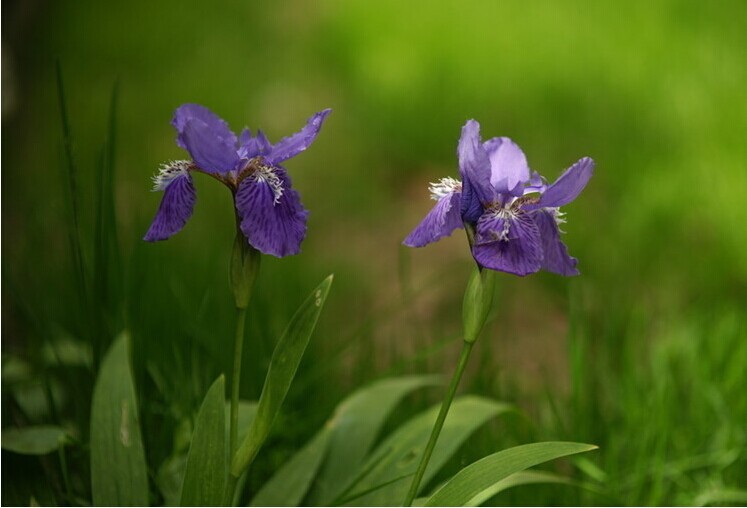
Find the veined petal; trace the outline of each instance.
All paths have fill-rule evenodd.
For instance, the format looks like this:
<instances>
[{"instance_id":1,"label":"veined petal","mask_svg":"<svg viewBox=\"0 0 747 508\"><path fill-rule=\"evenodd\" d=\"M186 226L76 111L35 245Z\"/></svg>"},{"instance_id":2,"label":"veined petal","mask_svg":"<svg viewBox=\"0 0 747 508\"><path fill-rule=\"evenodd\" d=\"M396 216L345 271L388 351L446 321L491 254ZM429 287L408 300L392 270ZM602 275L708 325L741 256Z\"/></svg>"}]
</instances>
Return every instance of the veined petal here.
<instances>
[{"instance_id":1,"label":"veined petal","mask_svg":"<svg viewBox=\"0 0 747 508\"><path fill-rule=\"evenodd\" d=\"M205 123L210 129L215 137L223 139L226 143L232 147L236 147L237 141L235 134L233 133L227 123L209 109L198 104L182 104L175 112L172 122L178 133L177 140L177 145L184 149L188 149L184 143L181 136L188 122L193 119L198 119Z\"/></svg>"},{"instance_id":2,"label":"veined petal","mask_svg":"<svg viewBox=\"0 0 747 508\"><path fill-rule=\"evenodd\" d=\"M569 168L552 184L543 193L537 207L559 207L567 204L574 200L584 188L592 176L595 164L593 160L588 157L584 157Z\"/></svg>"},{"instance_id":3,"label":"veined petal","mask_svg":"<svg viewBox=\"0 0 747 508\"><path fill-rule=\"evenodd\" d=\"M523 184L530 180L530 173L526 157L517 144L507 137L496 137L485 142L484 147L489 157L491 168L491 183L498 193L510 193L517 196L523 195Z\"/></svg>"},{"instance_id":4,"label":"veined petal","mask_svg":"<svg viewBox=\"0 0 747 508\"><path fill-rule=\"evenodd\" d=\"M240 185L235 198L236 207L241 219L240 227L251 245L263 253L279 257L300 253L300 246L305 236L308 211L303 208L299 194L292 188L290 179L281 167L268 167L246 178Z\"/></svg>"},{"instance_id":5,"label":"veined petal","mask_svg":"<svg viewBox=\"0 0 747 508\"><path fill-rule=\"evenodd\" d=\"M294 156L307 149L313 142L320 130L325 119L332 110L328 108L311 116L304 127L298 132L282 139L272 147L271 151L266 157L269 162L276 165Z\"/></svg>"},{"instance_id":6,"label":"veined petal","mask_svg":"<svg viewBox=\"0 0 747 508\"><path fill-rule=\"evenodd\" d=\"M200 169L212 173L223 173L233 170L239 159L235 146L235 136L233 143L217 135L211 127L202 120L194 118L187 121L179 137L194 161Z\"/></svg>"},{"instance_id":7,"label":"veined petal","mask_svg":"<svg viewBox=\"0 0 747 508\"><path fill-rule=\"evenodd\" d=\"M441 197L419 225L408 235L403 244L410 247L421 247L438 240L443 237L448 236L456 229L463 227L460 212L460 208L461 192L456 191L447 194Z\"/></svg>"},{"instance_id":8,"label":"veined petal","mask_svg":"<svg viewBox=\"0 0 747 508\"><path fill-rule=\"evenodd\" d=\"M458 147L458 156L460 172L463 186L460 209L463 221L473 223L477 221L482 213L484 207L489 205L496 199L496 194L490 182L490 161L480 139L479 122L470 119L463 127Z\"/></svg>"},{"instance_id":9,"label":"veined petal","mask_svg":"<svg viewBox=\"0 0 747 508\"><path fill-rule=\"evenodd\" d=\"M478 222L477 227L476 243L473 247L473 255L476 261L485 268L506 272L521 276L529 275L536 272L541 268L542 258L542 249L538 227L530 215L525 213L511 214L486 213Z\"/></svg>"},{"instance_id":10,"label":"veined petal","mask_svg":"<svg viewBox=\"0 0 747 508\"><path fill-rule=\"evenodd\" d=\"M196 199L196 192L190 175L186 172L170 179L165 186L164 194L155 217L148 231L144 237L144 240L151 242L167 239L182 229L192 214Z\"/></svg>"},{"instance_id":11,"label":"veined petal","mask_svg":"<svg viewBox=\"0 0 747 508\"><path fill-rule=\"evenodd\" d=\"M531 213L538 227L543 249L543 256L542 269L564 276L574 276L580 273L576 268L578 260L568 254L567 248L560 238L560 232L554 215L549 211L545 209L541 209Z\"/></svg>"}]
</instances>

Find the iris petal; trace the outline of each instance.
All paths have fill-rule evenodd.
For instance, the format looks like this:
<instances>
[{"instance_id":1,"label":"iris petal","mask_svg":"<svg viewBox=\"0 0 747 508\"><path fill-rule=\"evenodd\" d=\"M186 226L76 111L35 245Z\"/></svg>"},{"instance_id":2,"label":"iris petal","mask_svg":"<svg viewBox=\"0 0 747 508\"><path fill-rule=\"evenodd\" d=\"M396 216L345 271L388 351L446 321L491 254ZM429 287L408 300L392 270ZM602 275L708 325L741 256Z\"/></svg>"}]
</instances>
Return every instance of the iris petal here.
<instances>
[{"instance_id":1,"label":"iris petal","mask_svg":"<svg viewBox=\"0 0 747 508\"><path fill-rule=\"evenodd\" d=\"M507 137L495 137L483 144L489 158L491 167L491 183L498 193L509 193L520 196L523 192L522 184L530 180L530 173L526 157L517 144Z\"/></svg>"},{"instance_id":2,"label":"iris petal","mask_svg":"<svg viewBox=\"0 0 747 508\"><path fill-rule=\"evenodd\" d=\"M577 197L587 184L593 174L595 163L590 157L584 157L569 168L552 184L543 193L537 207L559 207L568 204Z\"/></svg>"},{"instance_id":3,"label":"iris petal","mask_svg":"<svg viewBox=\"0 0 747 508\"><path fill-rule=\"evenodd\" d=\"M183 142L181 135L189 121L195 119L202 121L209 127L215 137L223 139L226 143L232 147L236 146L237 140L235 135L231 130L226 122L206 107L196 104L184 104L177 109L171 122L178 132L177 141L177 145L184 149L188 149Z\"/></svg>"},{"instance_id":4,"label":"iris petal","mask_svg":"<svg viewBox=\"0 0 747 508\"><path fill-rule=\"evenodd\" d=\"M473 223L477 221L482 213L484 207L489 205L495 200L496 194L490 182L490 161L480 139L479 123L474 120L470 120L463 126L458 148L458 156L463 188L460 208L463 221Z\"/></svg>"},{"instance_id":5,"label":"iris petal","mask_svg":"<svg viewBox=\"0 0 747 508\"><path fill-rule=\"evenodd\" d=\"M568 254L567 248L560 238L559 228L552 214L546 210L538 210L532 214L538 227L543 249L543 256L542 269L564 276L574 276L580 273L576 267L578 260Z\"/></svg>"},{"instance_id":6,"label":"iris petal","mask_svg":"<svg viewBox=\"0 0 747 508\"><path fill-rule=\"evenodd\" d=\"M476 243L473 247L473 255L476 261L483 267L522 276L528 275L539 271L542 261L542 249L538 227L528 214L522 213L511 216L501 216L494 214L486 214L480 218L477 227Z\"/></svg>"},{"instance_id":7,"label":"iris petal","mask_svg":"<svg viewBox=\"0 0 747 508\"><path fill-rule=\"evenodd\" d=\"M196 199L196 192L189 173L175 177L166 187L156 215L148 231L144 237L144 240L151 242L167 239L182 229L192 214Z\"/></svg>"},{"instance_id":8,"label":"iris petal","mask_svg":"<svg viewBox=\"0 0 747 508\"><path fill-rule=\"evenodd\" d=\"M240 227L251 245L262 253L280 257L299 253L301 244L306 234L306 224L308 213L301 203L299 193L292 189L290 179L282 168L272 168L282 185L282 193L278 197L277 189L264 178L249 177L242 182L236 194L236 207L241 219Z\"/></svg>"},{"instance_id":9,"label":"iris petal","mask_svg":"<svg viewBox=\"0 0 747 508\"><path fill-rule=\"evenodd\" d=\"M274 145L267 157L268 161L276 165L296 155L305 150L312 144L320 130L325 119L331 111L331 109L326 109L311 116L304 127L298 132L290 136L284 138Z\"/></svg>"},{"instance_id":10,"label":"iris petal","mask_svg":"<svg viewBox=\"0 0 747 508\"><path fill-rule=\"evenodd\" d=\"M194 161L202 170L212 173L223 173L233 170L239 158L234 144L217 135L210 126L201 120L195 118L187 121L179 137Z\"/></svg>"},{"instance_id":11,"label":"iris petal","mask_svg":"<svg viewBox=\"0 0 747 508\"><path fill-rule=\"evenodd\" d=\"M403 244L410 247L421 247L438 240L443 237L448 236L456 229L463 227L459 208L461 197L461 192L452 192L440 198L436 204L417 227L412 231L404 241Z\"/></svg>"}]
</instances>

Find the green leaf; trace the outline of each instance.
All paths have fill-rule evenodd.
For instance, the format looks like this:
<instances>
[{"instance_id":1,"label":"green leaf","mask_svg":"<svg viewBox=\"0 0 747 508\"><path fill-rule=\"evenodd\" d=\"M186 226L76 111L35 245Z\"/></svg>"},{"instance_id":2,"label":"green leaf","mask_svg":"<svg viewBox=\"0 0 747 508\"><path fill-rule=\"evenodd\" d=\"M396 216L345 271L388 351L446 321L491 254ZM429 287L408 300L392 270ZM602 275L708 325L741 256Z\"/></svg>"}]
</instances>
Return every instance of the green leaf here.
<instances>
[{"instance_id":1,"label":"green leaf","mask_svg":"<svg viewBox=\"0 0 747 508\"><path fill-rule=\"evenodd\" d=\"M100 506L146 506L148 502L148 485L146 465L138 419L134 385L131 372L129 356L129 336L123 332L111 346L101 365L100 373L94 388L91 415L91 473L93 504Z\"/></svg>"},{"instance_id":2,"label":"green leaf","mask_svg":"<svg viewBox=\"0 0 747 508\"><path fill-rule=\"evenodd\" d=\"M219 506L223 499L227 468L225 416L225 384L224 377L222 374L212 385L206 395L199 412L188 453L180 501L180 506Z\"/></svg>"},{"instance_id":3,"label":"green leaf","mask_svg":"<svg viewBox=\"0 0 747 508\"><path fill-rule=\"evenodd\" d=\"M566 442L542 442L518 446L492 454L464 468L439 489L428 500L425 506L469 506L473 499L477 497L500 481L515 473L542 463L562 457L592 450L598 448L594 445Z\"/></svg>"},{"instance_id":4,"label":"green leaf","mask_svg":"<svg viewBox=\"0 0 747 508\"><path fill-rule=\"evenodd\" d=\"M357 506L393 506L402 503L428 439L440 408L439 404L418 415L399 428L374 451L362 469L361 479L344 499ZM455 400L445 421L444 426L422 481L423 487L427 484L472 433L487 421L502 413L512 410L512 406L485 398L473 396L463 396ZM359 494L372 490L363 496Z\"/></svg>"},{"instance_id":5,"label":"green leaf","mask_svg":"<svg viewBox=\"0 0 747 508\"><path fill-rule=\"evenodd\" d=\"M328 505L351 484L364 461L383 425L393 409L406 395L419 388L438 383L438 376L405 376L381 380L353 393L338 405L333 416L327 425L332 431L327 458L323 465L310 496L313 505Z\"/></svg>"},{"instance_id":6,"label":"green leaf","mask_svg":"<svg viewBox=\"0 0 747 508\"><path fill-rule=\"evenodd\" d=\"M324 427L316 436L275 474L252 500L251 506L300 506L326 454L327 446L331 433L329 427Z\"/></svg>"},{"instance_id":7,"label":"green leaf","mask_svg":"<svg viewBox=\"0 0 747 508\"><path fill-rule=\"evenodd\" d=\"M258 405L256 401L239 400L238 411L238 433L237 431L238 442L242 442L245 437L252 422L256 415ZM225 427L227 437L230 433L230 401L226 401L225 406ZM228 440L226 440L227 457L230 453L228 449L229 445Z\"/></svg>"},{"instance_id":8,"label":"green leaf","mask_svg":"<svg viewBox=\"0 0 747 508\"><path fill-rule=\"evenodd\" d=\"M57 450L64 445L67 435L64 429L54 426L41 425L16 429L6 429L2 430L2 448L6 450L25 455L43 455L51 453Z\"/></svg>"},{"instance_id":9,"label":"green leaf","mask_svg":"<svg viewBox=\"0 0 747 508\"><path fill-rule=\"evenodd\" d=\"M537 471L527 470L514 473L503 479L496 482L491 486L481 492L462 506L480 506L494 496L501 492L513 487L531 484L548 483L572 485L573 481L569 478L545 471Z\"/></svg>"},{"instance_id":10,"label":"green leaf","mask_svg":"<svg viewBox=\"0 0 747 508\"><path fill-rule=\"evenodd\" d=\"M251 463L266 439L292 382L316 324L333 279L331 274L314 290L297 311L276 346L270 364L255 417L246 436L233 459L231 466L231 474L237 478Z\"/></svg>"}]
</instances>

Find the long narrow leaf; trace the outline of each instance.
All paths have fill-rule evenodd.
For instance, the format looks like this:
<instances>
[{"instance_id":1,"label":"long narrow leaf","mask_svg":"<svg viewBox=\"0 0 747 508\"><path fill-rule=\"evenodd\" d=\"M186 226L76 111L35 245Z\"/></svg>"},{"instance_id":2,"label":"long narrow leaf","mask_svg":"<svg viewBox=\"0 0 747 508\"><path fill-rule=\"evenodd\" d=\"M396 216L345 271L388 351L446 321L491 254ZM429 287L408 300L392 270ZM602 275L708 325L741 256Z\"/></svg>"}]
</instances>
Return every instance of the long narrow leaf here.
<instances>
[{"instance_id":1,"label":"long narrow leaf","mask_svg":"<svg viewBox=\"0 0 747 508\"><path fill-rule=\"evenodd\" d=\"M491 489L496 483L508 477L512 474L551 460L596 449L594 445L566 442L542 442L518 446L492 454L464 468L445 484L428 499L426 506L469 506L471 502L487 490Z\"/></svg>"},{"instance_id":2,"label":"long narrow leaf","mask_svg":"<svg viewBox=\"0 0 747 508\"><path fill-rule=\"evenodd\" d=\"M129 339L126 333L122 333L112 344L102 363L99 376L94 387L91 415L91 472L93 504L100 506L144 506L148 504L148 486L146 465L137 412L137 405L129 358Z\"/></svg>"},{"instance_id":3,"label":"long narrow leaf","mask_svg":"<svg viewBox=\"0 0 747 508\"><path fill-rule=\"evenodd\" d=\"M545 471L538 471L526 470L511 474L505 478L496 482L491 486L484 490L463 505L466 506L475 507L481 505L497 494L506 490L517 486L533 484L559 484L572 485L574 481L569 478Z\"/></svg>"},{"instance_id":4,"label":"long narrow leaf","mask_svg":"<svg viewBox=\"0 0 747 508\"><path fill-rule=\"evenodd\" d=\"M182 488L180 506L220 506L223 496L227 470L227 459L225 443L225 386L224 377L222 374L213 384L208 391L199 412L188 453Z\"/></svg>"},{"instance_id":5,"label":"long narrow leaf","mask_svg":"<svg viewBox=\"0 0 747 508\"><path fill-rule=\"evenodd\" d=\"M325 427L317 433L315 437L276 473L263 487L257 495L252 499L251 506L300 506L324 458L331 432L329 428Z\"/></svg>"},{"instance_id":6,"label":"long narrow leaf","mask_svg":"<svg viewBox=\"0 0 747 508\"><path fill-rule=\"evenodd\" d=\"M287 394L314 329L330 288L333 278L331 274L315 289L296 312L275 348L270 364L255 417L246 436L233 459L231 466L231 474L237 478L251 463L264 442Z\"/></svg>"},{"instance_id":7,"label":"long narrow leaf","mask_svg":"<svg viewBox=\"0 0 747 508\"><path fill-rule=\"evenodd\" d=\"M384 488L379 488L367 495L356 498L353 504L357 506L394 506L402 503L410 482L410 476L415 472L420 457L425 447L440 406L439 404L418 415L406 423L380 445L371 455L364 469L369 467L368 463L377 462L370 470L344 497L349 498L374 487L391 483ZM472 433L490 419L513 409L510 405L480 397L470 396L463 396L454 401L422 481L423 487L427 484Z\"/></svg>"},{"instance_id":8,"label":"long narrow leaf","mask_svg":"<svg viewBox=\"0 0 747 508\"><path fill-rule=\"evenodd\" d=\"M332 431L327 459L324 463L310 495L313 505L328 505L348 487L363 463L384 423L398 403L408 394L417 389L438 383L438 378L434 376L406 376L395 378L380 380L363 389L357 391L340 403L327 425Z\"/></svg>"},{"instance_id":9,"label":"long narrow leaf","mask_svg":"<svg viewBox=\"0 0 747 508\"><path fill-rule=\"evenodd\" d=\"M2 449L25 455L43 455L51 453L63 446L67 435L64 429L55 426L41 425L16 429L6 429L2 430Z\"/></svg>"}]
</instances>

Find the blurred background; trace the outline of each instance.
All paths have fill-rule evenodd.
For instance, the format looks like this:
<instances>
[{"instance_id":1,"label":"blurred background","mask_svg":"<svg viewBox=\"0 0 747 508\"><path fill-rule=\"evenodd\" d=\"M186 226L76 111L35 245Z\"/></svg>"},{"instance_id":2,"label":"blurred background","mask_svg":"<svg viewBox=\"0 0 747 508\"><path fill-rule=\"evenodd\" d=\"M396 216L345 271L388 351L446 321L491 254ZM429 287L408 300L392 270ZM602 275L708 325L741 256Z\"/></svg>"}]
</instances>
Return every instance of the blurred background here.
<instances>
[{"instance_id":1,"label":"blurred background","mask_svg":"<svg viewBox=\"0 0 747 508\"><path fill-rule=\"evenodd\" d=\"M273 142L299 129L311 114L329 106L334 110L312 148L286 164L311 216L302 255L280 260L265 258L249 316L241 396L257 399L274 344L294 310L322 277L335 272L335 283L281 420L254 473L258 485L319 428L337 402L358 386L387 375L433 372L449 376L459 349L461 298L472 263L463 233L423 249L407 250L399 243L431 207L427 182L457 174L456 145L462 124L471 117L481 122L483 137L510 136L525 150L531 167L552 180L583 155L596 159L597 172L582 195L568 207L565 240L583 275L572 280L545 273L526 278L500 275L496 310L479 343L462 390L514 402L530 415L528 420L497 423L482 431L463 454L482 456L514 443L540 439L572 439L601 446L581 469L604 485L608 498L554 486L504 493L497 504L720 504L744 492L747 475L747 210L742 200L747 193L746 3L669 0L528 2L475 0L228 2L123 2L15 0L2 5L2 277L3 426L62 421L84 440L96 357L122 328L131 330L148 462L155 470L178 446L178 433L193 416L212 379L230 366L234 313L226 277L234 230L230 193L211 179L196 177L198 204L186 229L168 241L150 245L141 240L160 201L149 180L161 162L184 157L169 122L174 109L186 101L207 105L234 128L262 128ZM76 190L85 277L107 281L98 299L82 299L70 246L70 200L54 62L61 62L76 168ZM2 453L19 467L3 469L3 504L42 490L42 465ZM108 156L113 163L112 199L101 199L100 168ZM94 266L102 228L114 239L104 266ZM118 82L114 131L109 124L110 96ZM414 402L423 406L439 400L439 389ZM102 201L115 220L101 227Z\"/></svg>"}]
</instances>

